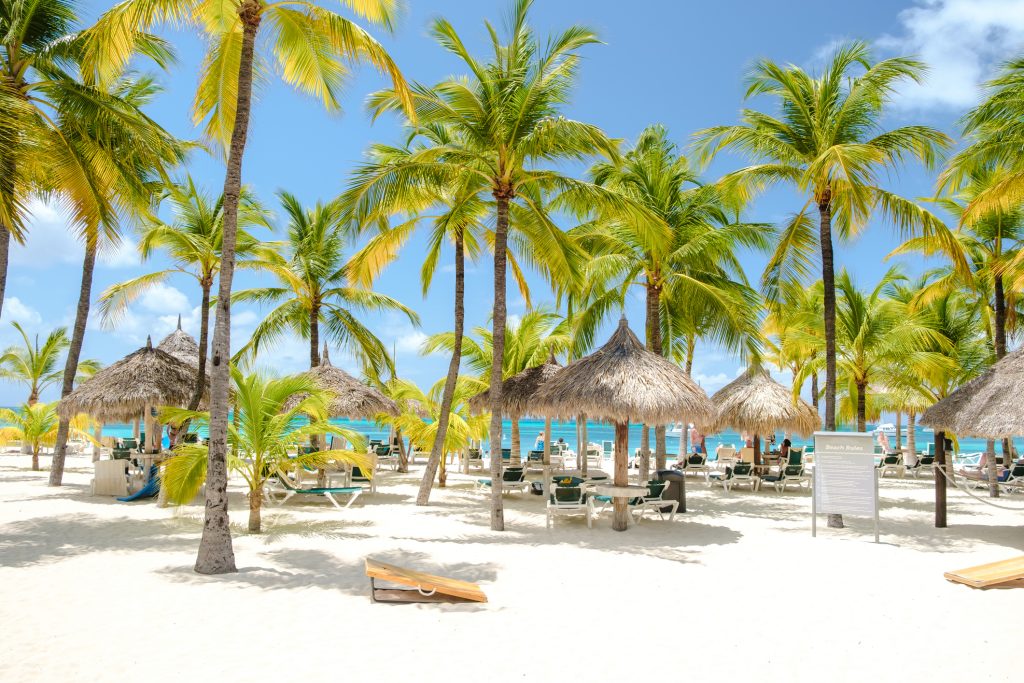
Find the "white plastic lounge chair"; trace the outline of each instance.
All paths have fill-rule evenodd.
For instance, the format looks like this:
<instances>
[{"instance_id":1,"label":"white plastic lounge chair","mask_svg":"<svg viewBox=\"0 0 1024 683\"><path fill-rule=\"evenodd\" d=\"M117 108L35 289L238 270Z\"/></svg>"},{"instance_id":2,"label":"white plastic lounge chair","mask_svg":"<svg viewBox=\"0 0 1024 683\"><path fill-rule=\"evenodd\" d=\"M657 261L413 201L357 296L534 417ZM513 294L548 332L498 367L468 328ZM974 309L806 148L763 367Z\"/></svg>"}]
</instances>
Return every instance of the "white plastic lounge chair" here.
<instances>
[{"instance_id":1,"label":"white plastic lounge chair","mask_svg":"<svg viewBox=\"0 0 1024 683\"><path fill-rule=\"evenodd\" d=\"M879 477L881 478L890 472L900 478L903 478L904 471L903 458L902 453L889 453L884 455L879 465Z\"/></svg>"},{"instance_id":2,"label":"white plastic lounge chair","mask_svg":"<svg viewBox=\"0 0 1024 683\"><path fill-rule=\"evenodd\" d=\"M638 519L642 519L647 510L652 510L658 513L659 517L664 520L664 512L663 508L671 506L669 517L669 521L673 521L680 502L673 500L664 500L663 495L668 483L664 481L648 481L648 494L631 502L631 506L636 509L639 513Z\"/></svg>"},{"instance_id":3,"label":"white plastic lounge chair","mask_svg":"<svg viewBox=\"0 0 1024 683\"><path fill-rule=\"evenodd\" d=\"M699 476L703 476L706 482L709 480L711 469L707 462L707 458L706 454L690 454L683 462L683 466L679 469L684 475L693 474Z\"/></svg>"},{"instance_id":4,"label":"white plastic lounge chair","mask_svg":"<svg viewBox=\"0 0 1024 683\"><path fill-rule=\"evenodd\" d=\"M794 465L790 464L781 467L777 474L770 474L759 478L757 489L759 490L762 485L766 483L772 484L777 492L785 493L787 486L793 486L802 487L805 483L809 485L809 478L805 472L803 465L799 464Z\"/></svg>"},{"instance_id":5,"label":"white plastic lounge chair","mask_svg":"<svg viewBox=\"0 0 1024 683\"><path fill-rule=\"evenodd\" d=\"M551 528L555 516L586 515L588 528L592 528L592 523L594 512L592 498L584 491L582 479L572 478L574 485L561 485L557 484L553 487L547 503L546 524L547 528Z\"/></svg>"},{"instance_id":6,"label":"white plastic lounge chair","mask_svg":"<svg viewBox=\"0 0 1024 683\"><path fill-rule=\"evenodd\" d=\"M467 453L467 471L471 472L475 469L482 471L485 469L484 462L481 450L477 448L470 448Z\"/></svg>"},{"instance_id":7,"label":"white plastic lounge chair","mask_svg":"<svg viewBox=\"0 0 1024 683\"><path fill-rule=\"evenodd\" d=\"M713 481L720 483L726 491L730 491L733 487L741 485L750 485L752 491L756 490L760 478L753 474L753 467L752 463L744 462L738 462L731 468L727 468L724 473L713 473L711 476Z\"/></svg>"},{"instance_id":8,"label":"white plastic lounge chair","mask_svg":"<svg viewBox=\"0 0 1024 683\"><path fill-rule=\"evenodd\" d=\"M735 446L727 445L719 445L716 449L716 458L715 465L716 469L723 470L726 466L731 466L736 462L737 454Z\"/></svg>"},{"instance_id":9,"label":"white plastic lounge chair","mask_svg":"<svg viewBox=\"0 0 1024 683\"><path fill-rule=\"evenodd\" d=\"M344 509L350 507L355 500L363 493L363 488L359 486L346 487L306 488L299 487L285 475L279 474L267 481L264 490L265 496L271 501L280 506L296 495L308 495L321 496L328 500L338 509ZM350 500L343 507L335 496L348 495Z\"/></svg>"},{"instance_id":10,"label":"white plastic lounge chair","mask_svg":"<svg viewBox=\"0 0 1024 683\"><path fill-rule=\"evenodd\" d=\"M915 465L904 468L906 472L915 478L919 478L922 473L927 473L934 476L935 460L934 454L929 455L928 453L919 456Z\"/></svg>"},{"instance_id":11,"label":"white plastic lounge chair","mask_svg":"<svg viewBox=\"0 0 1024 683\"><path fill-rule=\"evenodd\" d=\"M753 447L743 447L739 452L738 458L738 462L749 463L753 464L754 456L754 451Z\"/></svg>"},{"instance_id":12,"label":"white plastic lounge chair","mask_svg":"<svg viewBox=\"0 0 1024 683\"><path fill-rule=\"evenodd\" d=\"M599 469L603 467L604 461L604 456L603 449L595 444L589 444L586 452L587 468L594 467Z\"/></svg>"}]
</instances>

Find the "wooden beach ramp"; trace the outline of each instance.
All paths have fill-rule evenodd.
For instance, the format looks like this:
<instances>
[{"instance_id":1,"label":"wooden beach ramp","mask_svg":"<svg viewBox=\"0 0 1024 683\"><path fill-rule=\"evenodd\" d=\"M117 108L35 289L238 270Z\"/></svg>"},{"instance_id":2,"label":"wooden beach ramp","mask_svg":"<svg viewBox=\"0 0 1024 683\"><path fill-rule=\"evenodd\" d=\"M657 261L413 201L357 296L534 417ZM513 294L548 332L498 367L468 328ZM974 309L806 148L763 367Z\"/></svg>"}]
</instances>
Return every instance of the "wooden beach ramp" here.
<instances>
[{"instance_id":1,"label":"wooden beach ramp","mask_svg":"<svg viewBox=\"0 0 1024 683\"><path fill-rule=\"evenodd\" d=\"M947 580L965 584L974 588L1001 587L1024 587L1024 556L968 568L943 574Z\"/></svg>"},{"instance_id":2,"label":"wooden beach ramp","mask_svg":"<svg viewBox=\"0 0 1024 683\"><path fill-rule=\"evenodd\" d=\"M366 575L370 578L372 600L376 602L398 602L402 603L419 602L423 603L430 602L487 602L487 598L477 584L473 583L411 570L380 562L371 558L365 558ZM376 579L411 588L381 588L376 586Z\"/></svg>"}]
</instances>

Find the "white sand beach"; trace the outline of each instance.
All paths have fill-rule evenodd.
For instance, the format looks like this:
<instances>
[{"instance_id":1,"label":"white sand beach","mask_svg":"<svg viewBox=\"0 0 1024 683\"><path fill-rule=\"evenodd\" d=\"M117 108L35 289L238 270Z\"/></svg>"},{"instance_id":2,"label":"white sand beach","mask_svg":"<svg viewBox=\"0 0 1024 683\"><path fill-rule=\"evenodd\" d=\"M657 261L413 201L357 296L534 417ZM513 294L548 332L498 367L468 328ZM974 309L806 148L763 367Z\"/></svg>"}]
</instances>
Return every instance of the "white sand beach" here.
<instances>
[{"instance_id":1,"label":"white sand beach","mask_svg":"<svg viewBox=\"0 0 1024 683\"><path fill-rule=\"evenodd\" d=\"M647 518L626 532L612 532L607 514L588 530L583 519L561 518L547 531L540 497L506 496L507 532L489 531L487 501L471 488L472 477L454 474L427 509L412 505L419 476L384 472L377 492L342 512L319 500L266 509L263 535L246 535L241 491L232 498L238 574L210 578L192 573L202 509L159 509L152 501L128 504L89 495L90 458L73 455L62 489L47 488L45 472L31 472L26 456L0 457L0 680L5 681L404 681L499 681L622 680L905 681L1021 680L1015 651L1024 590L975 590L943 580L943 572L1024 552L1021 513L997 510L950 491L950 529L932 529L930 481L883 481L880 545L871 542L869 521L849 518L846 531L822 529L811 539L808 492L724 492L691 482L688 511L671 522ZM388 605L371 603L363 562L368 557L478 582L490 600L485 605ZM1024 509L1022 496L1009 496L1002 503Z\"/></svg>"}]
</instances>

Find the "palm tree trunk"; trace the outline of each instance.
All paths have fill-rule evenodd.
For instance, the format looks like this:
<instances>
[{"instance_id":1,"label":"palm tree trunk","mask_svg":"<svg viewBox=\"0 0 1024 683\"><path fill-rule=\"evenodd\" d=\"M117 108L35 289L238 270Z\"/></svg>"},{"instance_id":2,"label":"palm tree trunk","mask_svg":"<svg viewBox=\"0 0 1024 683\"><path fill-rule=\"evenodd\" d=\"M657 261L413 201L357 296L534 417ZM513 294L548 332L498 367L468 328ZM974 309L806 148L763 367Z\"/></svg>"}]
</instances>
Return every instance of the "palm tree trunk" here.
<instances>
[{"instance_id":1,"label":"palm tree trunk","mask_svg":"<svg viewBox=\"0 0 1024 683\"><path fill-rule=\"evenodd\" d=\"M652 285L647 286L647 349L660 356L663 355L663 345L660 324L660 300L661 286L656 284ZM661 470L665 468L667 455L665 425L656 425L655 430L655 458L656 470Z\"/></svg>"},{"instance_id":2,"label":"palm tree trunk","mask_svg":"<svg viewBox=\"0 0 1024 683\"><path fill-rule=\"evenodd\" d=\"M31 461L31 469L34 471L39 471L39 449L38 445L30 445L30 451L32 456Z\"/></svg>"},{"instance_id":3,"label":"palm tree trunk","mask_svg":"<svg viewBox=\"0 0 1024 683\"><path fill-rule=\"evenodd\" d=\"M902 419L902 412L898 410L895 413L895 419L896 435L895 439L896 443L896 451L902 451L902 431L901 427Z\"/></svg>"},{"instance_id":4,"label":"palm tree trunk","mask_svg":"<svg viewBox=\"0 0 1024 683\"><path fill-rule=\"evenodd\" d=\"M464 306L465 282L464 255L464 241L461 229L457 229L455 236L455 269L454 340L453 351L443 391L437 432L419 489L416 501L417 505L423 506L428 504L430 493L442 454L449 423L451 407L461 362L465 315Z\"/></svg>"},{"instance_id":5,"label":"palm tree trunk","mask_svg":"<svg viewBox=\"0 0 1024 683\"><path fill-rule=\"evenodd\" d=\"M687 376L692 376L692 369L695 352L695 345L696 339L695 334L692 333L687 335L686 340L686 347L685 370Z\"/></svg>"},{"instance_id":6,"label":"palm tree trunk","mask_svg":"<svg viewBox=\"0 0 1024 683\"><path fill-rule=\"evenodd\" d=\"M856 382L857 396L856 402L857 420L857 432L866 432L866 383Z\"/></svg>"},{"instance_id":7,"label":"palm tree trunk","mask_svg":"<svg viewBox=\"0 0 1024 683\"><path fill-rule=\"evenodd\" d=\"M998 478L998 469L995 452L995 441L990 439L986 441L985 460L986 458L986 474L989 484L989 495L994 498L999 496Z\"/></svg>"},{"instance_id":8,"label":"palm tree trunk","mask_svg":"<svg viewBox=\"0 0 1024 683\"><path fill-rule=\"evenodd\" d=\"M252 533L261 533L261 522L262 486L258 486L249 493L249 509L248 530Z\"/></svg>"},{"instance_id":9,"label":"palm tree trunk","mask_svg":"<svg viewBox=\"0 0 1024 683\"><path fill-rule=\"evenodd\" d=\"M218 574L236 571L229 524L227 488L227 428L230 374L230 301L234 270L239 201L242 181L242 165L250 114L253 77L254 45L263 4L258 0L242 0L238 10L243 27L238 81L236 114L231 137L223 194L223 227L221 268L218 286L217 310L213 335L208 459L204 527L194 571L204 574Z\"/></svg>"},{"instance_id":10,"label":"palm tree trunk","mask_svg":"<svg viewBox=\"0 0 1024 683\"><path fill-rule=\"evenodd\" d=\"M518 417L512 417L511 422L511 451L510 464L518 467L521 463L521 448L520 423Z\"/></svg>"},{"instance_id":11,"label":"palm tree trunk","mask_svg":"<svg viewBox=\"0 0 1024 683\"><path fill-rule=\"evenodd\" d=\"M1006 353L1006 321L1007 317L1005 288L1003 276L999 275L994 278L994 349L997 360L1003 358ZM1009 439L1001 439L1001 445L1004 466L1011 467L1011 451ZM998 496L998 487L996 494Z\"/></svg>"},{"instance_id":12,"label":"palm tree trunk","mask_svg":"<svg viewBox=\"0 0 1024 683\"><path fill-rule=\"evenodd\" d=\"M582 414L578 419L580 437L578 442L581 442L582 446L578 443L578 458L580 459L579 468L585 477L588 471L587 455L588 451L589 440L586 416ZM550 428L549 423L546 423L546 429Z\"/></svg>"},{"instance_id":13,"label":"palm tree trunk","mask_svg":"<svg viewBox=\"0 0 1024 683\"><path fill-rule=\"evenodd\" d=\"M195 391L189 405L189 410L197 410L200 403L206 387L206 371L208 347L210 295L212 284L212 279L204 279L201 284L202 294L200 330L198 364L198 377Z\"/></svg>"},{"instance_id":14,"label":"palm tree trunk","mask_svg":"<svg viewBox=\"0 0 1024 683\"><path fill-rule=\"evenodd\" d=\"M916 456L916 412L912 410L907 412L908 434L907 442L909 451Z\"/></svg>"},{"instance_id":15,"label":"palm tree trunk","mask_svg":"<svg viewBox=\"0 0 1024 683\"><path fill-rule=\"evenodd\" d=\"M91 299L91 292L97 249L96 241L87 238L83 263L80 291L72 337L66 358L61 396L63 400L73 389L88 319ZM49 486L61 486L65 461L70 419L62 416L59 420L49 478Z\"/></svg>"},{"instance_id":16,"label":"palm tree trunk","mask_svg":"<svg viewBox=\"0 0 1024 683\"><path fill-rule=\"evenodd\" d=\"M615 449L613 482L615 486L628 486L628 431L629 427L628 423L615 423ZM612 528L617 531L624 531L628 524L628 498L620 497L613 497L613 523Z\"/></svg>"},{"instance_id":17,"label":"palm tree trunk","mask_svg":"<svg viewBox=\"0 0 1024 683\"><path fill-rule=\"evenodd\" d=\"M7 226L0 224L0 314L2 314L2 310L6 289L6 284L8 269L11 234Z\"/></svg>"},{"instance_id":18,"label":"palm tree trunk","mask_svg":"<svg viewBox=\"0 0 1024 683\"><path fill-rule=\"evenodd\" d=\"M819 409L819 396L818 375L817 371L811 375L811 404L817 413Z\"/></svg>"},{"instance_id":19,"label":"palm tree trunk","mask_svg":"<svg viewBox=\"0 0 1024 683\"><path fill-rule=\"evenodd\" d=\"M319 344L319 304L314 302L311 306L309 314L310 336L310 368L315 368L320 365Z\"/></svg>"},{"instance_id":20,"label":"palm tree trunk","mask_svg":"<svg viewBox=\"0 0 1024 683\"><path fill-rule=\"evenodd\" d=\"M825 431L836 431L836 365L835 326L836 306L834 272L834 263L831 224L831 191L826 189L826 193L819 202L819 238L822 261L822 276L824 288L823 300L826 364L825 399ZM842 514L829 514L827 525L832 528L843 528Z\"/></svg>"},{"instance_id":21,"label":"palm tree trunk","mask_svg":"<svg viewBox=\"0 0 1024 683\"><path fill-rule=\"evenodd\" d=\"M491 529L498 531L504 530L502 491L499 483L502 478L501 444L502 418L502 389L506 318L506 292L507 244L509 220L509 202L513 195L512 187L505 186L494 190L493 194L497 203L494 245L494 299L492 321L492 363L489 392L492 412L489 437L491 453Z\"/></svg>"},{"instance_id":22,"label":"palm tree trunk","mask_svg":"<svg viewBox=\"0 0 1024 683\"><path fill-rule=\"evenodd\" d=\"M641 427L641 441L640 456L638 466L638 479L641 483L647 481L649 474L650 450L650 427L646 424Z\"/></svg>"},{"instance_id":23,"label":"palm tree trunk","mask_svg":"<svg viewBox=\"0 0 1024 683\"><path fill-rule=\"evenodd\" d=\"M408 454L402 434L401 430L396 428L395 433L397 439L399 451L399 456L398 473L408 473Z\"/></svg>"}]
</instances>

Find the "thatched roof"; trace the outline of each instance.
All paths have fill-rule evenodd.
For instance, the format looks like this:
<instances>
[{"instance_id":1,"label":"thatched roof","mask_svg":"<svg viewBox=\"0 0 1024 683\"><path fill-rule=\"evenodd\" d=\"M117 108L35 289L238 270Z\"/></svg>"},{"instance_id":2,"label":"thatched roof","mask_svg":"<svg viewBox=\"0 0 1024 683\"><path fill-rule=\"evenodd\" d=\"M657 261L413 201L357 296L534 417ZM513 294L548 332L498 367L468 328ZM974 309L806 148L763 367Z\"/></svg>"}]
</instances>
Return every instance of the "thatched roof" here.
<instances>
[{"instance_id":1,"label":"thatched roof","mask_svg":"<svg viewBox=\"0 0 1024 683\"><path fill-rule=\"evenodd\" d=\"M1024 349L1020 349L1005 356L979 376L962 385L948 396L926 410L919 419L920 423L936 430L942 430L954 433L958 436L993 439L1024 435Z\"/></svg>"},{"instance_id":2,"label":"thatched roof","mask_svg":"<svg viewBox=\"0 0 1024 683\"><path fill-rule=\"evenodd\" d=\"M330 417L343 417L353 419L371 419L382 413L397 415L399 411L396 403L376 389L360 382L342 369L334 367L330 362L326 343L320 365L307 371L317 385L335 395L329 406ZM286 408L302 399L297 395L287 404Z\"/></svg>"},{"instance_id":3,"label":"thatched roof","mask_svg":"<svg viewBox=\"0 0 1024 683\"><path fill-rule=\"evenodd\" d=\"M795 402L791 391L770 377L766 370L752 368L718 391L711 399L716 408L715 420L706 428L721 429L729 427L754 434L771 434L778 430L793 432L802 436L809 435L821 427L821 419L813 407L798 397Z\"/></svg>"},{"instance_id":4,"label":"thatched roof","mask_svg":"<svg viewBox=\"0 0 1024 683\"><path fill-rule=\"evenodd\" d=\"M502 414L509 417L519 417L532 413L537 392L545 383L558 375L563 367L552 358L540 365L529 368L505 380L502 384ZM490 389L470 398L469 407L475 413L482 413L490 409Z\"/></svg>"},{"instance_id":5,"label":"thatched roof","mask_svg":"<svg viewBox=\"0 0 1024 683\"><path fill-rule=\"evenodd\" d=\"M162 350L154 348L148 337L146 346L98 372L91 378L80 385L60 402L59 409L62 415L69 416L80 413L86 413L102 421L109 422L132 419L139 416L147 406L187 406L195 389L196 377L195 367Z\"/></svg>"},{"instance_id":6,"label":"thatched roof","mask_svg":"<svg viewBox=\"0 0 1024 683\"><path fill-rule=\"evenodd\" d=\"M628 327L628 323L623 316L618 328L606 344L594 353L571 363L537 392L535 412L555 418L570 419L583 414L593 419L614 422L640 422L648 424L665 424L684 417L700 422L707 421L713 414L713 408L704 391L679 367L662 357L646 350Z\"/></svg>"},{"instance_id":7,"label":"thatched roof","mask_svg":"<svg viewBox=\"0 0 1024 683\"><path fill-rule=\"evenodd\" d=\"M157 348L166 352L185 362L198 366L199 347L197 341L190 335L183 330L181 324L181 316L179 315L178 320L177 329L165 338L158 344Z\"/></svg>"}]
</instances>

